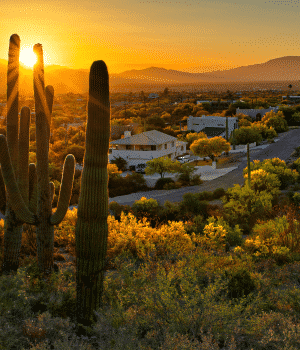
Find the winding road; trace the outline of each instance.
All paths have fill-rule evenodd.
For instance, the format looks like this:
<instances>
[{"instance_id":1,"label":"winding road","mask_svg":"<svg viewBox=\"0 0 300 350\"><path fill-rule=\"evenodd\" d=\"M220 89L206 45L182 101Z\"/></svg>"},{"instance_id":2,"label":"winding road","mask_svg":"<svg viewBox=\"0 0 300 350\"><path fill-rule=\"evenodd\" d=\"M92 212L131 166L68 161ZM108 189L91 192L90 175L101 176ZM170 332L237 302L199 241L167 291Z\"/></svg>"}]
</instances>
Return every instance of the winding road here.
<instances>
[{"instance_id":1,"label":"winding road","mask_svg":"<svg viewBox=\"0 0 300 350\"><path fill-rule=\"evenodd\" d=\"M204 181L201 185L184 187L179 189L167 190L157 190L145 192L140 192L129 195L112 198L109 199L109 203L113 201L123 205L132 205L135 201L140 199L143 195L147 199L151 198L156 199L162 206L166 200L174 203L177 202L182 202L184 193L198 193L206 191L213 191L218 188L222 187L226 190L236 184L243 186L244 184L243 170L247 165L247 158L245 152L245 157L241 158L244 159L239 163L238 168L233 170L222 176L210 181ZM275 158L276 157L282 160L287 161L294 149L300 145L300 129L293 129L286 132L278 134L279 140L275 143L271 144L265 149L250 150L250 160L252 161L256 159L262 161L265 159Z\"/></svg>"}]
</instances>

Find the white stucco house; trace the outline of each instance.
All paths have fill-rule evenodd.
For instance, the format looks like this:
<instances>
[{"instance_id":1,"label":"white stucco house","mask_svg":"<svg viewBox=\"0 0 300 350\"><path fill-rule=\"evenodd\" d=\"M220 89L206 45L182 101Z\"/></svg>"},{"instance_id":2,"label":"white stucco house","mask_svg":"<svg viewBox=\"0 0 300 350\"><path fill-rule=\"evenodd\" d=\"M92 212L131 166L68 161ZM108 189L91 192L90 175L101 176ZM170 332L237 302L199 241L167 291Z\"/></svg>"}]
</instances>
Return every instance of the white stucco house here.
<instances>
[{"instance_id":1,"label":"white stucco house","mask_svg":"<svg viewBox=\"0 0 300 350\"><path fill-rule=\"evenodd\" d=\"M186 148L187 142L179 141L176 137L154 130L149 131L134 135L131 135L131 131L124 131L124 138L116 140L110 142L111 147L116 147L111 149L111 153L109 155L109 162L115 158L121 157L127 161L128 168L135 171L138 164L146 164L147 161L160 157L167 156L174 161L176 157L187 153Z\"/></svg>"},{"instance_id":2,"label":"white stucco house","mask_svg":"<svg viewBox=\"0 0 300 350\"><path fill-rule=\"evenodd\" d=\"M197 117L189 116L187 122L187 130L193 130L198 133L201 131L206 133L209 139L216 136L226 137L226 117L212 116L208 116L202 115L202 117ZM238 117L228 117L228 137L230 138L231 134L233 130L238 128Z\"/></svg>"}]
</instances>

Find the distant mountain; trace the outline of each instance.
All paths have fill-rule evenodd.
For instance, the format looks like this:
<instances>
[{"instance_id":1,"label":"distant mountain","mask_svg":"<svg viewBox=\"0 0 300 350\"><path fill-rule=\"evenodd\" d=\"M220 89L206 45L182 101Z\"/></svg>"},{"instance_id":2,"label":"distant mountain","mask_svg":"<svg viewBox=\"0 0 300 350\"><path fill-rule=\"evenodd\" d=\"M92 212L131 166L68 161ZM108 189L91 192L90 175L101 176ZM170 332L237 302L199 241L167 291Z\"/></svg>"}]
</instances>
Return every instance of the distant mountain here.
<instances>
[{"instance_id":1,"label":"distant mountain","mask_svg":"<svg viewBox=\"0 0 300 350\"><path fill-rule=\"evenodd\" d=\"M111 91L116 89L129 88L133 89L139 85L156 86L160 85L167 86L182 84L205 83L247 82L262 81L266 82L271 81L291 81L300 80L300 56L286 56L284 57L272 59L264 63L240 67L222 71L216 71L205 73L191 73L156 67L152 67L140 70L131 70L116 74L110 74L109 78ZM88 91L89 69L72 69L57 65L45 66L45 81L46 85L53 85L56 94L60 94L69 92L86 94ZM20 94L33 94L32 70L21 66L20 69ZM6 89L7 61L0 58L0 94L6 94Z\"/></svg>"}]
</instances>

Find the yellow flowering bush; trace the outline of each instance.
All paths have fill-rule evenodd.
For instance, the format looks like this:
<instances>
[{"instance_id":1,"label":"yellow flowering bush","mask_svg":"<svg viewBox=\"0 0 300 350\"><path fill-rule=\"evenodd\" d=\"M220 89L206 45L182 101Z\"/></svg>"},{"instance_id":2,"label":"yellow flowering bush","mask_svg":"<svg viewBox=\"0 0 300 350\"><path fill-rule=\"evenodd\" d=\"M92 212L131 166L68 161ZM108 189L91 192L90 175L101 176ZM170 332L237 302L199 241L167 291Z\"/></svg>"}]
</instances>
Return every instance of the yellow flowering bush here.
<instances>
[{"instance_id":1,"label":"yellow flowering bush","mask_svg":"<svg viewBox=\"0 0 300 350\"><path fill-rule=\"evenodd\" d=\"M211 242L212 247L217 250L220 249L224 250L225 248L225 238L227 233L225 229L220 225L214 226L214 223L209 223L211 224L206 225L203 230L203 233L207 235L209 238Z\"/></svg>"},{"instance_id":2,"label":"yellow flowering bush","mask_svg":"<svg viewBox=\"0 0 300 350\"><path fill-rule=\"evenodd\" d=\"M158 229L152 229L149 225L146 218L137 222L137 219L130 213L126 216L122 211L120 223L111 216L108 217L108 239L107 254L110 259L125 251L130 253L135 257L142 259L146 258L147 254L153 251L158 255L162 255L170 253L182 253L191 251L195 246L190 236L186 233L182 222L174 222L168 221L168 225L163 225Z\"/></svg>"},{"instance_id":3,"label":"yellow flowering bush","mask_svg":"<svg viewBox=\"0 0 300 350\"><path fill-rule=\"evenodd\" d=\"M281 184L277 175L269 173L262 169L259 169L251 171L251 188L255 191L266 191L274 196L281 194L279 188ZM244 174L244 179L248 179L248 173Z\"/></svg>"},{"instance_id":4,"label":"yellow flowering bush","mask_svg":"<svg viewBox=\"0 0 300 350\"><path fill-rule=\"evenodd\" d=\"M266 159L262 162L256 160L252 163L251 161L250 164L250 170L252 171L260 169L262 169L269 173L274 174L276 174L280 182L280 186L279 189L281 190L286 188L290 183L294 183L298 180L299 176L299 174L294 168L293 170L288 168L287 167L284 161L279 159L280 158L274 158L272 159ZM243 169L243 171L244 177L248 172L248 167L247 167Z\"/></svg>"}]
</instances>

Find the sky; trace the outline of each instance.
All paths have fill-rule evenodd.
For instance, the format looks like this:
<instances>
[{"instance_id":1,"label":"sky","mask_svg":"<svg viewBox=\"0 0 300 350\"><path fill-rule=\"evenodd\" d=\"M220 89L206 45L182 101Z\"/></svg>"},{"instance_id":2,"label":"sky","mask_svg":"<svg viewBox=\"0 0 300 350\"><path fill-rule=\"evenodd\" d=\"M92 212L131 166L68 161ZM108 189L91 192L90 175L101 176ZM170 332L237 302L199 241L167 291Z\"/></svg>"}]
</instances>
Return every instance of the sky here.
<instances>
[{"instance_id":1,"label":"sky","mask_svg":"<svg viewBox=\"0 0 300 350\"><path fill-rule=\"evenodd\" d=\"M300 0L265 1L261 0L221 0L217 1L197 0L178 1L102 0L91 1L83 0L67 0L61 1L43 0L0 0L0 59L7 60L9 40L10 36L15 33L19 35L21 40L21 49L32 48L34 44L39 43L43 45L45 65L57 65L80 69L89 69L94 60L104 60L110 73L119 73L127 70L159 67L195 73L223 70L260 63L279 57L300 55L300 29L299 22Z\"/></svg>"}]
</instances>

